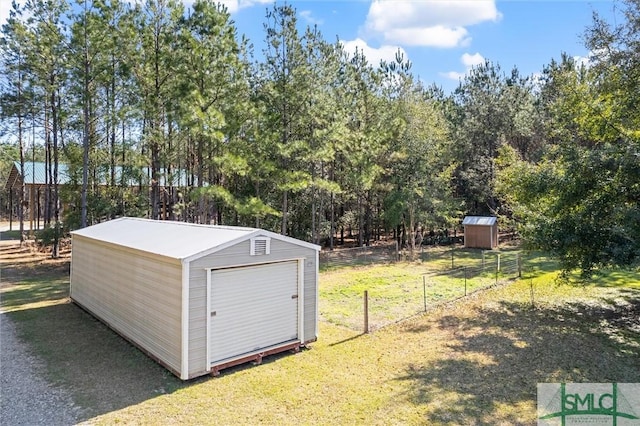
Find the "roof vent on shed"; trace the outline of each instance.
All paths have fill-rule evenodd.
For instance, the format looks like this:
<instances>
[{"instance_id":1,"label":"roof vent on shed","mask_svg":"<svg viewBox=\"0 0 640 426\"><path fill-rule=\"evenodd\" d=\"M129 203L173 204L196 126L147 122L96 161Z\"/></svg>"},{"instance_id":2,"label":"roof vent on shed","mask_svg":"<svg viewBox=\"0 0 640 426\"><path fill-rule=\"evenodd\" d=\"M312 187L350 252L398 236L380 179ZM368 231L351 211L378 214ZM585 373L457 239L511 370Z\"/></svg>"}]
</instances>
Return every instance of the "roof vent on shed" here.
<instances>
[{"instance_id":1,"label":"roof vent on shed","mask_svg":"<svg viewBox=\"0 0 640 426\"><path fill-rule=\"evenodd\" d=\"M251 256L264 255L268 255L270 252L270 238L266 237L259 237L251 239L251 245L250 254Z\"/></svg>"}]
</instances>

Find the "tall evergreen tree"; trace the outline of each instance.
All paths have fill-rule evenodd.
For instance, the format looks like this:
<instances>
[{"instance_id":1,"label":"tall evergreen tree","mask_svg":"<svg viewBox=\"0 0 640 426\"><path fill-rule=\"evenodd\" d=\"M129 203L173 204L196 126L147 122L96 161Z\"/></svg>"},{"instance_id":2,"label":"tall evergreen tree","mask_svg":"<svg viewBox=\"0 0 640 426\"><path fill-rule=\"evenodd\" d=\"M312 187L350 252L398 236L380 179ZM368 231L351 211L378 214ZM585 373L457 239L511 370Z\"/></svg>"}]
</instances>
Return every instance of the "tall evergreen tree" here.
<instances>
[{"instance_id":1,"label":"tall evergreen tree","mask_svg":"<svg viewBox=\"0 0 640 426\"><path fill-rule=\"evenodd\" d=\"M457 192L467 201L469 210L479 214L499 214L499 206L495 197L494 186L496 174L494 161L498 154L498 149L504 142L504 132L506 120L506 113L503 100L504 82L499 66L486 61L485 63L473 68L469 74L456 90L454 95L458 108L458 115L455 120L455 134L458 163L456 173Z\"/></svg>"},{"instance_id":2,"label":"tall evergreen tree","mask_svg":"<svg viewBox=\"0 0 640 426\"><path fill-rule=\"evenodd\" d=\"M391 134L390 117L386 114L384 100L382 94L383 76L380 68L375 68L369 63L362 52L356 51L346 66L345 100L349 113L345 149L341 159L345 161L342 172L344 176L343 187L345 194L352 198L358 232L358 246L368 245L372 236L372 218L374 205L374 190L384 172L383 161L387 152L386 148Z\"/></svg>"},{"instance_id":3,"label":"tall evergreen tree","mask_svg":"<svg viewBox=\"0 0 640 426\"><path fill-rule=\"evenodd\" d=\"M416 249L416 243L420 243L427 226L448 225L447 218L452 215L451 208L452 203L446 201L451 195L449 184L451 176L447 161L448 126L441 107L410 74L410 63L406 62L398 51L396 62L385 64L387 76L390 108L393 112L395 126L393 138L389 146L388 163L386 173L390 189L385 199L385 212L387 220L394 227L401 225L406 234L398 232L400 241L404 240L412 251Z\"/></svg>"},{"instance_id":4,"label":"tall evergreen tree","mask_svg":"<svg viewBox=\"0 0 640 426\"><path fill-rule=\"evenodd\" d=\"M180 42L184 55L184 60L178 69L180 74L179 90L184 94L178 110L180 126L186 133L196 152L196 185L199 189L192 194L198 199L200 221L222 223L224 208L236 209L240 202L226 185L226 180L236 172L237 164L247 161L229 152L228 142L239 129L233 118L238 116L237 110L246 106L240 100L247 97L246 65L240 57L241 49L236 38L236 32L228 13L223 7L209 0L199 0L194 3L193 10L186 19ZM212 202L212 208L206 208Z\"/></svg>"},{"instance_id":5,"label":"tall evergreen tree","mask_svg":"<svg viewBox=\"0 0 640 426\"><path fill-rule=\"evenodd\" d=\"M164 178L162 171L163 159L167 153L168 141L171 136L169 130L173 124L171 110L179 101L177 70L181 55L177 47L178 39L174 36L180 33L182 17L185 8L174 0L147 0L142 6L136 5L135 22L137 34L136 45L139 46L138 55L134 60L134 68L135 82L140 102L139 108L142 115L142 141L145 151L149 157L150 181L150 207L149 216L154 219L160 219L161 195L160 189Z\"/></svg>"},{"instance_id":6,"label":"tall evergreen tree","mask_svg":"<svg viewBox=\"0 0 640 426\"><path fill-rule=\"evenodd\" d=\"M46 161L47 165L47 181L45 211L45 225L50 226L53 218L53 241L52 256L57 258L58 254L61 226L59 188L59 154L60 140L64 131L61 125L64 105L62 101L62 96L67 80L68 41L67 30L64 20L69 7L68 3L64 0L53 0L45 2L28 0L25 7L28 12L30 25L35 37L38 41L33 52L33 85L37 87L42 98L43 108L43 123L44 133L43 137L47 151Z\"/></svg>"},{"instance_id":7,"label":"tall evergreen tree","mask_svg":"<svg viewBox=\"0 0 640 426\"><path fill-rule=\"evenodd\" d=\"M272 176L277 191L281 198L281 217L280 232L284 235L289 234L289 200L291 193L305 188L308 183L306 177L297 173L297 164L294 164L298 151L303 143L300 133L300 119L304 112L306 93L305 87L309 84L309 70L305 68L301 39L297 27L296 9L287 4L280 6L274 5L273 9L267 11L265 28L266 38L265 60L261 70L264 80L261 86L261 97L266 107L264 111L267 116L269 132L265 139L269 146L270 155L276 167Z\"/></svg>"},{"instance_id":8,"label":"tall evergreen tree","mask_svg":"<svg viewBox=\"0 0 640 426\"><path fill-rule=\"evenodd\" d=\"M0 42L2 55L1 60L1 69L4 76L2 88L0 94L0 115L5 123L10 123L11 128L4 128L0 132L10 134L16 138L18 146L21 176L25 176L25 121L29 113L30 108L29 103L27 74L28 70L28 57L27 52L32 40L22 18L22 12L18 4L14 0L8 21L2 28L2 35ZM20 237L21 245L24 240L24 212L25 180L23 178L19 193L18 202L18 212ZM34 208L33 204L30 208Z\"/></svg>"}]
</instances>

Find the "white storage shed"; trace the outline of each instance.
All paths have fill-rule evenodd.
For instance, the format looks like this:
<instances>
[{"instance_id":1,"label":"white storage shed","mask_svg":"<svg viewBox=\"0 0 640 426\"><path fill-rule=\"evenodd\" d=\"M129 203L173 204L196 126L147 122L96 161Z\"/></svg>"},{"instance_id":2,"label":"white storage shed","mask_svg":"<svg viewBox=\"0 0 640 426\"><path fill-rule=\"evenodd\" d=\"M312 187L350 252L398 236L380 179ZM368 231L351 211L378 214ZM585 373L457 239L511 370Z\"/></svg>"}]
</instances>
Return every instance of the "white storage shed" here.
<instances>
[{"instance_id":1,"label":"white storage shed","mask_svg":"<svg viewBox=\"0 0 640 426\"><path fill-rule=\"evenodd\" d=\"M252 360L260 361L263 356L287 350L295 350L317 339L318 311L318 260L319 246L260 229L203 225L133 218L120 218L72 232L71 299L149 355L184 380L207 374L217 374L221 369Z\"/></svg>"}]
</instances>

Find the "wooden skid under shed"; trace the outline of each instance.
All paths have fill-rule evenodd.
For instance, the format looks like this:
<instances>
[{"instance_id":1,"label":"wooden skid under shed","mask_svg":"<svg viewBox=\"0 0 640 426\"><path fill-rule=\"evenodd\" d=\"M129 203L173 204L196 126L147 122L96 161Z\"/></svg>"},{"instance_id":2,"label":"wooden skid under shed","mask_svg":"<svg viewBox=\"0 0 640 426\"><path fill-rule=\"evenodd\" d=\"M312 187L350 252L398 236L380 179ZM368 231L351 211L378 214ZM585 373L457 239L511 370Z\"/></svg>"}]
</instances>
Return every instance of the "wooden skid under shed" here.
<instances>
[{"instance_id":1,"label":"wooden skid under shed","mask_svg":"<svg viewBox=\"0 0 640 426\"><path fill-rule=\"evenodd\" d=\"M299 352L301 347L306 346L299 342L295 342L286 345L280 346L255 353L225 362L216 365L210 368L210 376L218 376L221 370L246 363L253 362L257 364L261 364L264 357L287 351Z\"/></svg>"}]
</instances>

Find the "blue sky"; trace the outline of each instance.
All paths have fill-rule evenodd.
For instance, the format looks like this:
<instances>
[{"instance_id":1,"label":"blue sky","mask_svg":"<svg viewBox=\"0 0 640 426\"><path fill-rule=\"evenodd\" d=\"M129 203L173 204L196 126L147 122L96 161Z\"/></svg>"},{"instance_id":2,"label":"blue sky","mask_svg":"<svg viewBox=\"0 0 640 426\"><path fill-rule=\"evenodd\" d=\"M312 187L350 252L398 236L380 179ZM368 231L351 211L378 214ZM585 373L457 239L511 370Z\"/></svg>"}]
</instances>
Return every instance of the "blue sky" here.
<instances>
[{"instance_id":1,"label":"blue sky","mask_svg":"<svg viewBox=\"0 0 640 426\"><path fill-rule=\"evenodd\" d=\"M397 49L401 48L413 64L413 71L427 84L435 83L449 92L457 87L459 81L471 67L487 59L500 65L506 73L516 66L524 76L541 72L544 66L563 52L575 57L586 58L589 52L583 45L582 36L586 27L591 24L593 11L597 12L613 23L615 17L621 23L621 11L614 12L615 3L611 1L507 1L477 0L455 1L396 0L382 1L351 0L347 1L296 0L289 2L297 8L300 21L318 25L325 38L332 41L337 37L351 50L357 44L377 64L380 58L392 59ZM230 7L240 32L245 33L254 43L258 51L264 38L262 25L267 4L245 3L234 9L236 2L232 0Z\"/></svg>"},{"instance_id":2,"label":"blue sky","mask_svg":"<svg viewBox=\"0 0 640 426\"><path fill-rule=\"evenodd\" d=\"M595 10L611 22L622 19L620 11L614 12L615 3L611 1L550 0L546 1L442 0L289 0L297 10L300 24L317 24L326 40L332 41L339 37L350 51L358 45L375 65L381 58L392 59L399 47L413 64L413 71L427 84L435 83L450 93L471 67L487 59L500 65L506 73L516 65L523 76L539 73L544 66L563 52L575 57L586 58L589 52L583 45L581 37L585 29L591 22L592 14ZM273 4L273 0L224 0L240 33L244 33L253 43L258 57L263 47L265 14L266 8ZM0 22L5 20L11 0L0 0ZM182 0L188 7L194 0Z\"/></svg>"}]
</instances>

